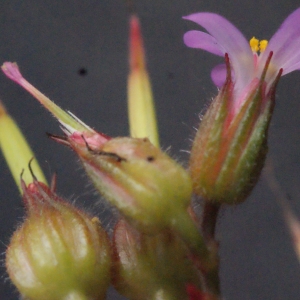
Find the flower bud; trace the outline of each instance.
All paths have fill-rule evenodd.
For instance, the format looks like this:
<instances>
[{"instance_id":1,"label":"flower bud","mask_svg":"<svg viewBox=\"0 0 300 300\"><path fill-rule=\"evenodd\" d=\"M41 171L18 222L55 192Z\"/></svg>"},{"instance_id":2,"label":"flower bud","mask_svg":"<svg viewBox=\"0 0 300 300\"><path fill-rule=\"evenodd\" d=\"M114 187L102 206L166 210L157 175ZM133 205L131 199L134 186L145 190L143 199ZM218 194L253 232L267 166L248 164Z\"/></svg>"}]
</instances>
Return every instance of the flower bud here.
<instances>
[{"instance_id":1,"label":"flower bud","mask_svg":"<svg viewBox=\"0 0 300 300\"><path fill-rule=\"evenodd\" d=\"M193 284L199 287L200 285L198 274L196 269L188 258L188 251L181 239L168 230L154 236L150 236L139 233L123 220L120 220L117 224L114 230L113 241L114 252L113 283L115 287L121 294L130 299L180 299L185 300L189 299L186 289L186 284Z\"/></svg>"},{"instance_id":2,"label":"flower bud","mask_svg":"<svg viewBox=\"0 0 300 300\"><path fill-rule=\"evenodd\" d=\"M78 135L74 134L68 137L68 141L79 157L82 161L87 173L94 183L96 187L105 198L122 212L124 216L132 222L137 224L140 230L151 232L156 232L170 225L173 218L177 217L182 211L186 211L189 204L192 190L191 183L188 173L178 164L158 148L154 147L147 138L143 139L125 138L117 138L111 139L106 142L100 147L93 147L83 141L79 142Z\"/></svg>"},{"instance_id":3,"label":"flower bud","mask_svg":"<svg viewBox=\"0 0 300 300\"><path fill-rule=\"evenodd\" d=\"M132 137L141 138L148 137L151 142L156 146L159 146L159 140L155 110L151 84L146 66L143 42L139 20L137 16L132 15L130 19L130 34L129 38L130 46L130 72L128 78L128 84L127 88L128 92L128 113L130 129L130 133Z\"/></svg>"},{"instance_id":4,"label":"flower bud","mask_svg":"<svg viewBox=\"0 0 300 300\"><path fill-rule=\"evenodd\" d=\"M54 192L42 183L35 180L26 187L24 180L22 181L23 195L24 202L27 209L27 218L14 234L6 253L6 266L10 278L24 298L32 300L85 299L104 299L110 280L111 257L109 240L105 232L100 226L98 219L89 217L89 216L58 197Z\"/></svg>"},{"instance_id":5,"label":"flower bud","mask_svg":"<svg viewBox=\"0 0 300 300\"><path fill-rule=\"evenodd\" d=\"M231 70L228 56L226 57L227 69L227 78L226 82L204 116L193 143L190 160L190 172L193 183L194 192L202 196L205 200L220 203L235 204L243 201L251 191L257 181L264 163L267 150L267 132L270 120L273 113L275 89L281 74L281 70L272 85L266 90L265 74L269 66L272 54L272 52L266 64L265 69L260 79L255 78L243 93L242 99L234 99L234 83L231 77Z\"/></svg>"}]
</instances>

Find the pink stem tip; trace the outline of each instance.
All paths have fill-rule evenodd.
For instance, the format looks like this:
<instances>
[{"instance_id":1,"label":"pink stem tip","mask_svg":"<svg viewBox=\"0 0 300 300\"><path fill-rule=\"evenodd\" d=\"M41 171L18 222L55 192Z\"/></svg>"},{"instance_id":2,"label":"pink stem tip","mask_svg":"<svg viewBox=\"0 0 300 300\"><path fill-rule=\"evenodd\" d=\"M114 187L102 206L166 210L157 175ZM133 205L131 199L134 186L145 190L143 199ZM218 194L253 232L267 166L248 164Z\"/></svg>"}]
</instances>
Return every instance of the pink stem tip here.
<instances>
[{"instance_id":1,"label":"pink stem tip","mask_svg":"<svg viewBox=\"0 0 300 300\"><path fill-rule=\"evenodd\" d=\"M20 73L18 65L15 63L9 62L5 62L1 67L5 75L12 80L18 83L20 83L20 82L23 78L22 74Z\"/></svg>"}]
</instances>

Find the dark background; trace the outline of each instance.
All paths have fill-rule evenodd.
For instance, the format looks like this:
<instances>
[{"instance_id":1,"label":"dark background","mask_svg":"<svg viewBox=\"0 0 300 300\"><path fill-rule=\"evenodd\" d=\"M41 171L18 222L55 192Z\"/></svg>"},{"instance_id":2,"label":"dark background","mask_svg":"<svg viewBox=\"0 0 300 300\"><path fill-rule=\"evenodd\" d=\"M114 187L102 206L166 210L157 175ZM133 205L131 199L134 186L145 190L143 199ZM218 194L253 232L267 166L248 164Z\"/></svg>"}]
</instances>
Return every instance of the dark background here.
<instances>
[{"instance_id":1,"label":"dark background","mask_svg":"<svg viewBox=\"0 0 300 300\"><path fill-rule=\"evenodd\" d=\"M0 5L0 63L8 60L17 62L26 78L63 108L70 110L89 125L111 136L121 136L128 135L126 100L126 78L128 70L128 10L125 1L118 0L78 1L33 0L29 1L1 0ZM299 0L229 1L198 0L178 1L154 0L138 0L136 8L141 20L147 53L148 65L152 80L157 110L162 148L172 146L171 154L185 164L188 156L183 150L188 150L199 119L198 115L216 92L209 75L211 69L219 59L207 53L185 47L181 39L184 32L197 26L180 18L184 15L199 11L217 12L230 20L250 39L253 35L261 39L269 39L284 19L300 5ZM260 180L252 195L244 204L224 209L221 213L218 224L218 236L221 247L221 279L224 298L229 300L300 299L300 270L282 214L265 180ZM102 201L94 193L75 158L69 150L47 139L44 132L60 133L57 123L29 94L0 73L0 97L27 137L48 177L55 171L58 175L58 193L63 196L101 214L105 214ZM295 212L300 218L300 157L299 153L300 119L300 72L295 72L282 78L277 93L277 104L270 129L269 146L277 177ZM2 155L0 161L0 229L1 253L3 253L11 235L22 219L23 211L20 197ZM1 269L0 299L18 299L17 294L9 282L3 265ZM114 292L110 292L109 299L121 299ZM79 74L81 67L88 71L84 76Z\"/></svg>"}]
</instances>

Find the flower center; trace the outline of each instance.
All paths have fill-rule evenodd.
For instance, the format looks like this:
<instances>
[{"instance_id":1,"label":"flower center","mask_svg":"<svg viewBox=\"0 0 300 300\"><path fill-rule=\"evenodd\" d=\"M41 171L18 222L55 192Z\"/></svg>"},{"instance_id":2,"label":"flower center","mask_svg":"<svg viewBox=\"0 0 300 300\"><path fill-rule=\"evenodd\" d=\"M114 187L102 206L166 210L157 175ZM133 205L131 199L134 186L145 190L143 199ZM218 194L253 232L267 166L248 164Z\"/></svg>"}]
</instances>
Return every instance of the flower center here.
<instances>
[{"instance_id":1,"label":"flower center","mask_svg":"<svg viewBox=\"0 0 300 300\"><path fill-rule=\"evenodd\" d=\"M268 41L266 40L262 40L260 41L254 37L251 38L253 39L250 39L249 43L252 51L254 52L252 53L258 53L258 50L261 54L265 50L268 44Z\"/></svg>"}]
</instances>

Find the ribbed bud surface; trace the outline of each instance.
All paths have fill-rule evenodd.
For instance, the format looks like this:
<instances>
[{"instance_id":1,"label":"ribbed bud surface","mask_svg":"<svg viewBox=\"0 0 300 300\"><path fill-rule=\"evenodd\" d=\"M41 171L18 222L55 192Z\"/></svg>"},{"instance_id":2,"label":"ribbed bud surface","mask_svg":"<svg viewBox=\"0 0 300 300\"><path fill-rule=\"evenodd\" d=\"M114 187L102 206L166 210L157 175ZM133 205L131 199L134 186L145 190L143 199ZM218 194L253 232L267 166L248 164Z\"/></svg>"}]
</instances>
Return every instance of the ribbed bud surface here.
<instances>
[{"instance_id":1,"label":"ribbed bud surface","mask_svg":"<svg viewBox=\"0 0 300 300\"><path fill-rule=\"evenodd\" d=\"M86 214L67 203L60 198L42 183L35 181L27 187L23 182L24 199L27 209L27 217L25 221L14 234L6 253L6 267L12 281L24 297L33 300L85 299L104 299L110 280L110 269L111 259L109 241L97 218L92 219Z\"/></svg>"}]
</instances>

